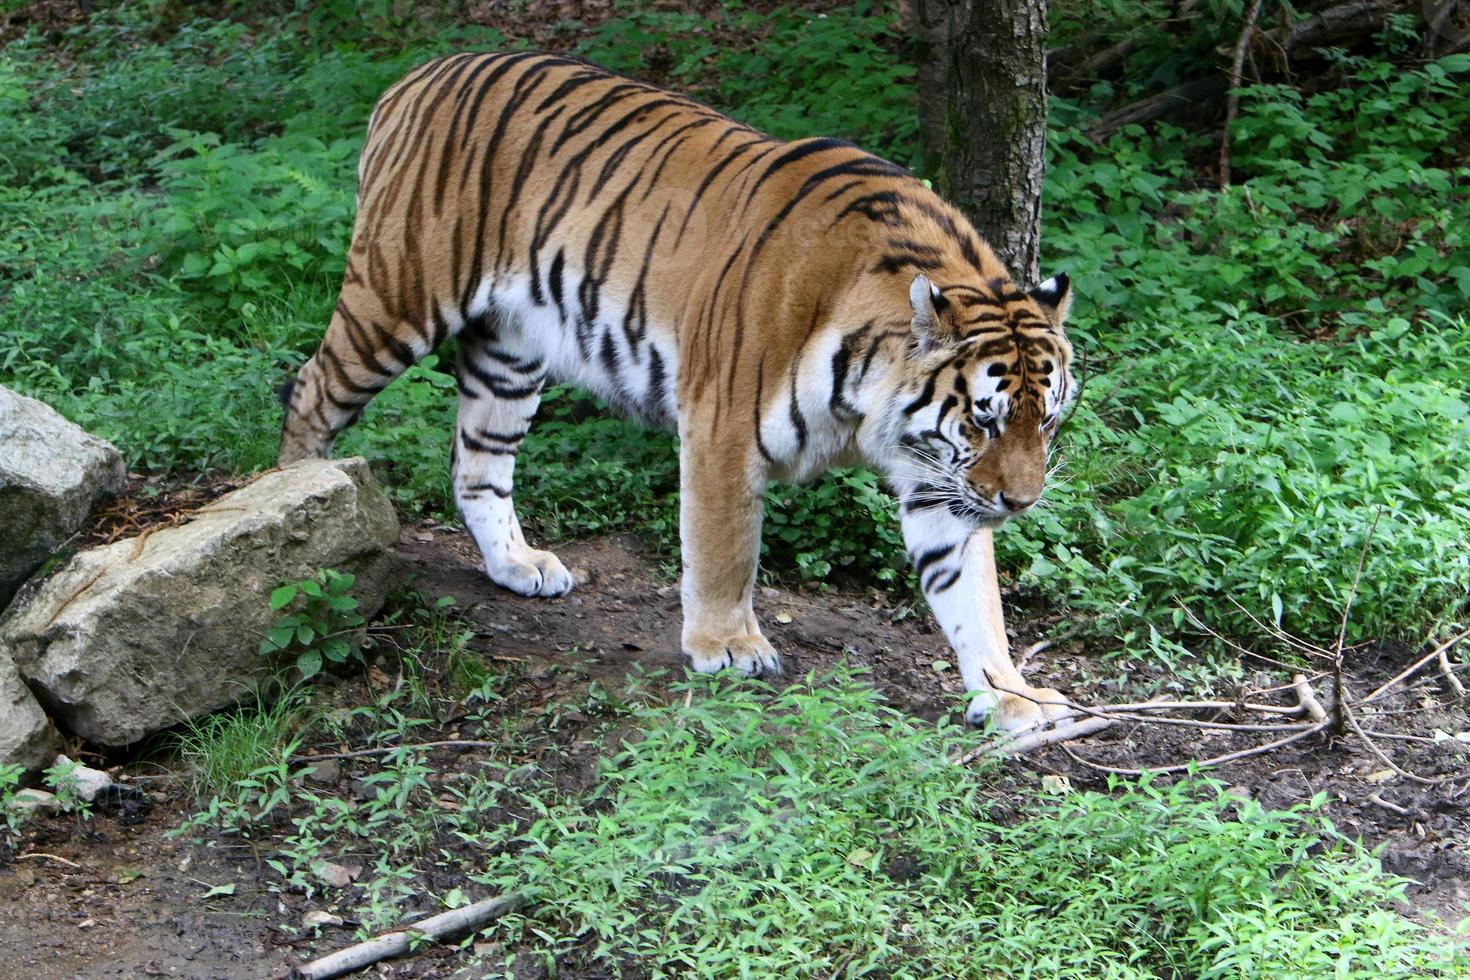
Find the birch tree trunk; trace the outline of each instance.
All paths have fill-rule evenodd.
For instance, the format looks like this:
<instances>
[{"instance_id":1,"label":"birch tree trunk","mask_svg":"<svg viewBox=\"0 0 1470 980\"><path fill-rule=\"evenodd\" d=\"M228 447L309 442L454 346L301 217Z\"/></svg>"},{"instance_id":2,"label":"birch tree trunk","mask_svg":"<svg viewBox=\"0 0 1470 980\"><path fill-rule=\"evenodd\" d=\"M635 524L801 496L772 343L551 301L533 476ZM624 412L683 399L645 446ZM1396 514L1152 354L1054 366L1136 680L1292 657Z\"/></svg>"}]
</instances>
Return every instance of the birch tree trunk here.
<instances>
[{"instance_id":1,"label":"birch tree trunk","mask_svg":"<svg viewBox=\"0 0 1470 980\"><path fill-rule=\"evenodd\" d=\"M920 108L926 161L942 196L963 210L1005 263L1015 279L1026 286L1037 284L1047 101L1045 79L1045 0L907 0L905 7L910 32L917 42Z\"/></svg>"}]
</instances>

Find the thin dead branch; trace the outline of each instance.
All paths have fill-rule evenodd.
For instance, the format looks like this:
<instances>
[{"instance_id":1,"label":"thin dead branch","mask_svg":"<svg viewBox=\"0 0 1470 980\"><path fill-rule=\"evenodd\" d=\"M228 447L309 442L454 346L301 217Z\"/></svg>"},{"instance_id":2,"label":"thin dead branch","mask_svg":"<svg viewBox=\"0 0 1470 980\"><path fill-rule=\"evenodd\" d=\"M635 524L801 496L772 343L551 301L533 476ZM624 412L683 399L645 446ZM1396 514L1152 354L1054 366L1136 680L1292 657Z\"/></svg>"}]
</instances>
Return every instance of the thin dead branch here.
<instances>
[{"instance_id":1,"label":"thin dead branch","mask_svg":"<svg viewBox=\"0 0 1470 980\"><path fill-rule=\"evenodd\" d=\"M46 860L61 864L72 869L81 870L82 866L65 858L54 854L43 852L32 852L15 856L14 860Z\"/></svg>"},{"instance_id":2,"label":"thin dead branch","mask_svg":"<svg viewBox=\"0 0 1470 980\"><path fill-rule=\"evenodd\" d=\"M1457 695L1462 697L1467 693L1464 685L1455 675L1455 667L1448 661L1448 648L1441 648L1437 655L1438 664L1442 675L1446 682Z\"/></svg>"},{"instance_id":3,"label":"thin dead branch","mask_svg":"<svg viewBox=\"0 0 1470 980\"><path fill-rule=\"evenodd\" d=\"M437 741L375 748L344 752L291 757L289 761L293 763L308 763L383 755L397 752L441 748L496 748L504 743L474 740L443 740Z\"/></svg>"},{"instance_id":4,"label":"thin dead branch","mask_svg":"<svg viewBox=\"0 0 1470 980\"><path fill-rule=\"evenodd\" d=\"M1402 767L1378 746L1372 737L1360 726L1351 710L1345 712L1347 721L1351 729L1363 742L1373 755L1400 776L1422 785L1440 785L1463 777L1463 772L1436 778L1424 777Z\"/></svg>"},{"instance_id":5,"label":"thin dead branch","mask_svg":"<svg viewBox=\"0 0 1470 980\"><path fill-rule=\"evenodd\" d=\"M1311 689L1307 676L1299 673L1293 676L1292 687L1296 693L1301 706L1314 722L1323 722L1327 720L1327 714Z\"/></svg>"},{"instance_id":6,"label":"thin dead branch","mask_svg":"<svg viewBox=\"0 0 1470 980\"><path fill-rule=\"evenodd\" d=\"M1201 760L1192 760L1186 763L1167 766L1138 769L1108 766L1079 756L1062 746L1074 760L1091 768L1115 774L1137 776L1148 774L1164 774L1187 771L1191 768L1208 768L1271 752L1324 730L1328 726L1325 722L1304 727L1300 732L1250 748Z\"/></svg>"},{"instance_id":7,"label":"thin dead branch","mask_svg":"<svg viewBox=\"0 0 1470 980\"><path fill-rule=\"evenodd\" d=\"M411 951L415 936L437 941L476 931L495 919L526 904L528 900L524 893L514 892L507 895L497 896L421 920L400 930L371 939L312 961L297 969L294 975L305 980L326 980L359 970L385 959L403 955Z\"/></svg>"},{"instance_id":8,"label":"thin dead branch","mask_svg":"<svg viewBox=\"0 0 1470 980\"><path fill-rule=\"evenodd\" d=\"M1369 802L1373 803L1381 807L1403 816L1409 816L1411 811L1406 808L1383 799L1380 793L1374 793L1368 797Z\"/></svg>"},{"instance_id":9,"label":"thin dead branch","mask_svg":"<svg viewBox=\"0 0 1470 980\"><path fill-rule=\"evenodd\" d=\"M1376 689L1366 697L1359 700L1358 705L1371 704L1381 699L1396 686L1432 661L1437 660L1440 654L1452 648L1470 635L1470 628L1461 631L1416 661Z\"/></svg>"},{"instance_id":10,"label":"thin dead branch","mask_svg":"<svg viewBox=\"0 0 1470 980\"><path fill-rule=\"evenodd\" d=\"M1229 186L1231 181L1231 156L1230 131L1238 115L1240 98L1239 93L1246 56L1263 0L1253 0L1244 17L1244 25L1233 51L1225 121L1219 154L1219 170L1218 177L1219 187L1223 190Z\"/></svg>"},{"instance_id":11,"label":"thin dead branch","mask_svg":"<svg viewBox=\"0 0 1470 980\"><path fill-rule=\"evenodd\" d=\"M1359 555L1353 580L1343 607L1337 639L1333 651L1333 732L1339 737L1346 736L1348 727L1348 709L1344 675L1345 657L1345 637L1352 607L1357 595L1366 558L1382 514L1382 507L1376 510L1373 522L1368 531Z\"/></svg>"}]
</instances>

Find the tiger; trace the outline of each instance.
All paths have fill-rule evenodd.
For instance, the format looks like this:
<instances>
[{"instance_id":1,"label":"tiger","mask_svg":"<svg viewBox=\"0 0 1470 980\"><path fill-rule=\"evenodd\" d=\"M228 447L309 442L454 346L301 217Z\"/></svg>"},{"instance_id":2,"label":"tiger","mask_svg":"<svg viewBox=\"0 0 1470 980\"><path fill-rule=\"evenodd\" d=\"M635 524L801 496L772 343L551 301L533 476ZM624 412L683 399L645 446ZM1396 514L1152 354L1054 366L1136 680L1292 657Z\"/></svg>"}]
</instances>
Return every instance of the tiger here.
<instances>
[{"instance_id":1,"label":"tiger","mask_svg":"<svg viewBox=\"0 0 1470 980\"><path fill-rule=\"evenodd\" d=\"M334 439L392 379L453 337L459 404L450 461L456 503L492 583L522 596L561 597L574 579L557 555L528 545L513 502L515 464L547 382L581 385L621 413L679 436L682 650L694 671L776 676L783 664L752 609L767 481L807 481L834 467L862 465L881 475L897 500L902 537L920 588L953 651L969 693L966 721L1018 731L1045 724L1066 711L1061 693L1025 683L1009 654L993 547L993 530L1034 506L1043 492L1050 442L1076 391L1064 325L1073 296L1065 273L1024 291L966 218L908 170L835 138L776 140L689 98L566 55L525 51L451 54L416 68L383 93L371 114L357 173L357 211L340 294L321 343L284 388L279 464L329 455Z\"/></svg>"}]
</instances>

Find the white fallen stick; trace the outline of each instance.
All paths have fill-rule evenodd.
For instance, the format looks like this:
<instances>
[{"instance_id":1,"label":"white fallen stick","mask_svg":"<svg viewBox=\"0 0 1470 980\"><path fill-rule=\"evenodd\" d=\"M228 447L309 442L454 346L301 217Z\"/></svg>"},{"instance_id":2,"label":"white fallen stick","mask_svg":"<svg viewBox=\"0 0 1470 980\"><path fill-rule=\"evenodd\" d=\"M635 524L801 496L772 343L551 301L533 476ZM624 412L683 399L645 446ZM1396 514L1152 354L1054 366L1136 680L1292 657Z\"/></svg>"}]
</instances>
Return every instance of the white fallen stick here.
<instances>
[{"instance_id":1,"label":"white fallen stick","mask_svg":"<svg viewBox=\"0 0 1470 980\"><path fill-rule=\"evenodd\" d=\"M1311 689L1307 676L1299 673L1293 676L1293 689L1298 697L1301 708L1309 715L1313 722L1320 723L1326 721L1327 713Z\"/></svg>"},{"instance_id":2,"label":"white fallen stick","mask_svg":"<svg viewBox=\"0 0 1470 980\"><path fill-rule=\"evenodd\" d=\"M1021 755L1047 745L1064 742L1092 734L1110 727L1116 723L1115 719L1102 716L1095 716L1071 722L1053 729L1045 729L1026 733L1002 743L991 746L989 750L1007 755Z\"/></svg>"},{"instance_id":3,"label":"white fallen stick","mask_svg":"<svg viewBox=\"0 0 1470 980\"><path fill-rule=\"evenodd\" d=\"M1002 742L990 742L970 750L953 759L955 765L964 765L989 754L1019 755L1047 745L1082 737L1107 728L1116 723L1116 719L1094 716L1052 728L1038 730L1022 734Z\"/></svg>"},{"instance_id":4,"label":"white fallen stick","mask_svg":"<svg viewBox=\"0 0 1470 980\"><path fill-rule=\"evenodd\" d=\"M414 935L437 941L476 930L489 922L525 904L528 899L521 892L491 898L421 920L404 929L373 938L315 960L300 967L293 975L304 980L327 980L359 970L385 959L409 953Z\"/></svg>"}]
</instances>

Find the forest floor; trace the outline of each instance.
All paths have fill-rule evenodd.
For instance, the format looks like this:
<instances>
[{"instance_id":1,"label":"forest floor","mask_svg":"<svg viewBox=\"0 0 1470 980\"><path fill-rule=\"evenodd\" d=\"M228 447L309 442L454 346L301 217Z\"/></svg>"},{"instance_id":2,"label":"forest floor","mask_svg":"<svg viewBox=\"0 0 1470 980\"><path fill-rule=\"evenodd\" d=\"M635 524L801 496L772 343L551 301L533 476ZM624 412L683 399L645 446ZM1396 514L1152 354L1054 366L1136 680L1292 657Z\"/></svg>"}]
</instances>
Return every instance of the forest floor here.
<instances>
[{"instance_id":1,"label":"forest floor","mask_svg":"<svg viewBox=\"0 0 1470 980\"><path fill-rule=\"evenodd\" d=\"M329 929L318 939L298 927L311 902L271 884L268 842L242 842L204 832L178 837L168 835L198 807L167 755L124 767L140 777L152 804L140 809L101 809L85 823L68 814L29 821L14 848L0 848L0 974L38 979L113 976L282 977L307 958L350 944L347 931ZM528 742L526 757L570 795L591 791L608 740L576 705L585 703L590 689L618 690L632 681L656 695L681 675L678 587L633 537L602 537L567 543L557 550L569 567L585 571L586 583L560 600L524 599L495 589L483 578L472 543L462 531L423 522L405 527L398 551L412 570L412 587L430 598L449 596L475 633L469 648L512 678L494 711L507 720L555 717L547 738ZM1428 788L1397 778L1359 744L1320 742L1243 760L1216 772L1237 793L1277 810L1326 794L1322 811L1342 833L1378 849L1386 870L1414 879L1407 896L1413 914L1454 924L1470 894L1470 814L1456 784ZM895 604L877 591L802 591L762 587L756 610L786 660L787 681L844 664L866 668L869 680L891 704L920 718L937 719L963 705L963 689L944 640L926 613ZM1116 766L1164 766L1251 744L1236 733L1149 726L1121 727L1074 746L1092 760ZM1085 701L1101 701L1117 666L1095 660L1074 640L1034 656L1027 676ZM1065 776L1076 788L1107 788L1107 776L1053 749L1006 765L999 782L1001 808L1041 791L1043 777ZM315 702L344 709L374 701L395 669L386 657L371 669L321 681ZM437 948L387 967L383 975L399 977L470 976L451 948ZM1455 733L1470 728L1462 705L1426 719L1422 712L1374 719L1381 731L1422 732L1427 724ZM1406 663L1409 651L1384 648L1360 653L1356 666L1365 684ZM434 752L441 778L484 764L474 750L447 749ZM324 777L344 790L375 767L374 757L344 760ZM1049 623L1036 617L1015 622L1015 649L1025 649ZM1129 689L1161 687L1169 678L1134 675ZM450 717L428 739L465 737ZM1402 742L1429 755L1444 759L1442 746Z\"/></svg>"}]
</instances>

